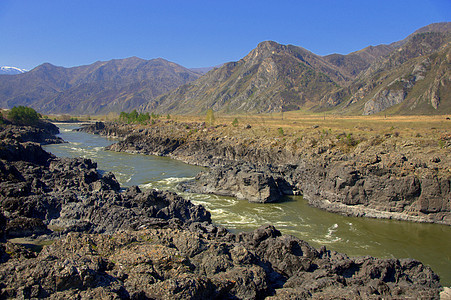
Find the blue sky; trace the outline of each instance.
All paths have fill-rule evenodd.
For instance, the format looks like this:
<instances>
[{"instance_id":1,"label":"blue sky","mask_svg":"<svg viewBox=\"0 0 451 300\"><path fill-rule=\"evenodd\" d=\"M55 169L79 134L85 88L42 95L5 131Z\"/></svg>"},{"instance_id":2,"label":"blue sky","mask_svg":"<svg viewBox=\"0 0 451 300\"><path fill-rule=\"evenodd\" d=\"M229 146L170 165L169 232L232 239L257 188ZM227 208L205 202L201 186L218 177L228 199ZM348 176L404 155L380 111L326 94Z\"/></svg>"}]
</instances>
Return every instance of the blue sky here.
<instances>
[{"instance_id":1,"label":"blue sky","mask_svg":"<svg viewBox=\"0 0 451 300\"><path fill-rule=\"evenodd\" d=\"M29 69L45 62L67 67L90 64L96 61L137 56L146 59L161 57L187 67L204 67L241 59L261 41L268 40L300 46L320 55L335 53L346 54L369 46L401 40L420 27L436 22L451 21L451 0L412 0L408 1L386 0L365 1L343 0L314 1L262 0L257 1L235 0L220 1L174 0L147 1L129 0L118 0L0 0L0 66L6 65Z\"/></svg>"}]
</instances>

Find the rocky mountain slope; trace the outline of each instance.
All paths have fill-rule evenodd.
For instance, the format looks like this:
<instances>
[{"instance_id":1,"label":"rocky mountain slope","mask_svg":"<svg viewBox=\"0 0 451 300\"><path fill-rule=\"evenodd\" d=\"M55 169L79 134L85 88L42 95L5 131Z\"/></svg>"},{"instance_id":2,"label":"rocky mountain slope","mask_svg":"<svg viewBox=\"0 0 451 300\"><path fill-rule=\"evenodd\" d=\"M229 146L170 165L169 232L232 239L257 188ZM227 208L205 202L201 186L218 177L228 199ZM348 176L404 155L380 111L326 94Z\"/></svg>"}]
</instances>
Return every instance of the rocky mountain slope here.
<instances>
[{"instance_id":1,"label":"rocky mountain slope","mask_svg":"<svg viewBox=\"0 0 451 300\"><path fill-rule=\"evenodd\" d=\"M14 132L28 130L9 125L0 127L0 278L0 298L11 299L49 298L54 299L260 299L322 298L365 299L382 297L387 299L412 298L437 299L442 288L437 275L428 267L413 259L379 259L371 257L352 258L323 247L315 249L306 242L292 236L285 236L269 224L251 232L234 234L212 224L209 212L172 193L153 190L141 191L136 185L123 192L112 173L99 174L94 161L81 158L57 158L43 150L38 144L25 140L17 140Z\"/></svg>"},{"instance_id":2,"label":"rocky mountain slope","mask_svg":"<svg viewBox=\"0 0 451 300\"><path fill-rule=\"evenodd\" d=\"M290 45L283 45L270 41L261 43L245 57L237 62L226 63L221 67L210 72L195 82L182 86L170 93L162 96L146 105L144 110L154 110L161 112L198 114L211 108L215 110L227 113L240 112L268 112L279 111L282 107L286 110L294 110L304 107L310 107L314 105L339 83L344 84L352 79L351 72L341 72L338 66L302 48Z\"/></svg>"},{"instance_id":3,"label":"rocky mountain slope","mask_svg":"<svg viewBox=\"0 0 451 300\"><path fill-rule=\"evenodd\" d=\"M360 113L367 115L382 112L393 114L443 114L451 112L451 71L450 67L451 59L451 35L447 33L424 32L414 35L399 48L391 53L385 58L374 63L365 71L361 73L355 81L348 87L339 90L323 99L324 104L332 106L338 105L338 111Z\"/></svg>"},{"instance_id":4,"label":"rocky mountain slope","mask_svg":"<svg viewBox=\"0 0 451 300\"><path fill-rule=\"evenodd\" d=\"M47 63L39 66L27 73L11 76L0 76L0 107L9 108L20 105L30 106L42 113L93 114L107 113L111 111L119 112L124 111L129 111L154 98L173 89L178 86L197 79L200 75L174 63L161 59L145 60L134 57L130 58L100 62L89 65L70 68L57 67Z\"/></svg>"},{"instance_id":5,"label":"rocky mountain slope","mask_svg":"<svg viewBox=\"0 0 451 300\"><path fill-rule=\"evenodd\" d=\"M210 109L224 113L250 113L275 112L283 110L332 111L349 114L374 114L388 109L394 106L388 113L404 114L443 114L451 112L450 75L450 57L451 23L437 23L420 29L402 41L386 45L373 46L345 55L334 54L322 57L296 46L279 44L270 41L262 42L244 58L237 62L228 63L217 69L213 70L193 83L187 84L144 105L143 110L160 112L198 114Z\"/></svg>"}]
</instances>

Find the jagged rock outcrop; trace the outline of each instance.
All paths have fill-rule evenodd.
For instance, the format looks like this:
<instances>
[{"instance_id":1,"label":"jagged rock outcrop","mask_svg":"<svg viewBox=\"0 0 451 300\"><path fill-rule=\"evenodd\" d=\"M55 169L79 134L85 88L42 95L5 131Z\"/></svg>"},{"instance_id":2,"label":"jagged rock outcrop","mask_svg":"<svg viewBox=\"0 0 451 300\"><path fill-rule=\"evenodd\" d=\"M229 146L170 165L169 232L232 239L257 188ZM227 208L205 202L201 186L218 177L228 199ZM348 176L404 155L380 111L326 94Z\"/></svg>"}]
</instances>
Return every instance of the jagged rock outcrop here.
<instances>
[{"instance_id":1,"label":"jagged rock outcrop","mask_svg":"<svg viewBox=\"0 0 451 300\"><path fill-rule=\"evenodd\" d=\"M404 100L406 95L403 90L393 90L395 91L388 90L384 90L379 93L372 99L365 103L363 114L368 115L380 112L392 106L400 103Z\"/></svg>"},{"instance_id":2,"label":"jagged rock outcrop","mask_svg":"<svg viewBox=\"0 0 451 300\"><path fill-rule=\"evenodd\" d=\"M124 193L120 193L120 186L112 173L100 174L97 170L97 164L88 159L78 158L74 159L64 158L57 158L42 149L39 144L31 142L20 142L13 138L8 138L0 141L0 201L3 213L8 219L5 232L7 237L19 237L45 233L77 231L92 232L112 232L122 229L133 229L151 223L160 222L164 223L171 219L179 219L186 223L209 221L210 215L203 208L193 205L189 202L173 194L153 191L142 191L137 188L130 189ZM11 127L3 128L10 133ZM16 136L22 139L24 135Z\"/></svg>"},{"instance_id":3,"label":"jagged rock outcrop","mask_svg":"<svg viewBox=\"0 0 451 300\"><path fill-rule=\"evenodd\" d=\"M251 202L255 202L264 203L277 201L283 195L279 188L278 182L274 178L269 170L257 169L254 165L248 164L233 164L228 166L214 167L206 172L202 172L196 176L196 180L180 184L179 188L191 192L207 194L214 194L227 196L231 196Z\"/></svg>"},{"instance_id":4,"label":"jagged rock outcrop","mask_svg":"<svg viewBox=\"0 0 451 300\"><path fill-rule=\"evenodd\" d=\"M108 297L118 299L150 298L155 299L210 299L214 298L231 299L283 299L287 297L304 298L352 298L359 299L383 297L387 299L418 297L430 299L437 298L441 289L437 277L431 269L414 260L378 259L368 257L354 258L323 248L316 250L303 241L291 236L284 236L272 226L264 226L252 232L235 235L215 229L211 232L200 230L185 230L171 226L166 228L119 232L110 235L71 233L45 247L37 254L10 243L0 245L0 251L7 258L0 266L0 296L7 298L89 298Z\"/></svg>"},{"instance_id":5,"label":"jagged rock outcrop","mask_svg":"<svg viewBox=\"0 0 451 300\"><path fill-rule=\"evenodd\" d=\"M5 120L6 124L4 124L2 130L0 130L0 139L3 140L8 140L8 139L20 142L33 142L43 144L49 144L62 143L64 142L61 138L54 136L59 133L58 127L53 124L49 122L44 121L40 121L34 126L18 126L10 123Z\"/></svg>"}]
</instances>

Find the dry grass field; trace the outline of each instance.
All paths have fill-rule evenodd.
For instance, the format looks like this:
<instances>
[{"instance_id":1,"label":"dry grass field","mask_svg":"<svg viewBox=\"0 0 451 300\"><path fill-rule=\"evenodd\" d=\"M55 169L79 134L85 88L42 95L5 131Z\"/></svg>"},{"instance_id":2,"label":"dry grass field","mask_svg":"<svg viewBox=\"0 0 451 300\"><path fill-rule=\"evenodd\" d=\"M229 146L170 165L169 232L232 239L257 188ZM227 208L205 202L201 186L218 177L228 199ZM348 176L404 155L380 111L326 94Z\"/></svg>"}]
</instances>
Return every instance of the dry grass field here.
<instances>
[{"instance_id":1,"label":"dry grass field","mask_svg":"<svg viewBox=\"0 0 451 300\"><path fill-rule=\"evenodd\" d=\"M293 112L284 112L282 117L281 113L253 115L215 115L215 125L223 124L227 125L231 125L235 119L238 121L236 128L240 129L249 124L255 129L253 132L260 131L265 132L265 136L278 135L282 127L284 135L288 136L301 133L306 134L332 134L337 135L342 134L366 137L392 135L406 138L407 139L433 140L437 141L451 137L451 123L450 116L370 116L344 116L303 114L295 111ZM172 116L172 119L182 122L205 122L205 116Z\"/></svg>"}]
</instances>

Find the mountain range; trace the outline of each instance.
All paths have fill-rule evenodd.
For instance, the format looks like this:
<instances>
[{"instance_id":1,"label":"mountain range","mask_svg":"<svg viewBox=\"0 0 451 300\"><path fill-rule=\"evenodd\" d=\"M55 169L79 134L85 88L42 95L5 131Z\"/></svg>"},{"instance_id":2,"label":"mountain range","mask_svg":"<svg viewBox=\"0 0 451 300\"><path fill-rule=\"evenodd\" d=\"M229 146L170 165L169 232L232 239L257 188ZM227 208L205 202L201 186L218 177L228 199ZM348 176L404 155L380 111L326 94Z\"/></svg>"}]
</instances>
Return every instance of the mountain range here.
<instances>
[{"instance_id":1,"label":"mountain range","mask_svg":"<svg viewBox=\"0 0 451 300\"><path fill-rule=\"evenodd\" d=\"M138 109L142 111L177 114L200 114L209 109L224 113L256 113L301 110L311 112L330 111L337 114L362 114L367 115L377 113L400 114L451 114L450 68L451 60L451 22L432 24L419 29L403 40L387 45L370 46L347 55L335 54L319 56L301 47L292 45L282 45L272 41L262 42L241 60L209 68L188 69L163 59L145 60L134 57L126 59L95 63L91 65L69 68L57 67L50 64L43 64L26 73L0 77L0 106L28 105L43 113L100 114Z\"/></svg>"},{"instance_id":2,"label":"mountain range","mask_svg":"<svg viewBox=\"0 0 451 300\"><path fill-rule=\"evenodd\" d=\"M270 41L262 42L240 61L228 63L217 69L211 71L197 80L156 98L143 107L144 110L161 112L199 114L210 108L225 113L255 113L300 110L315 112L330 111L341 114L362 114L367 115L381 112L399 114L444 114L451 113L450 69L451 55L451 22L432 24L420 29L403 40L387 45L370 46L347 55L334 54L325 56L320 56L300 47L291 45L283 45Z\"/></svg>"},{"instance_id":3,"label":"mountain range","mask_svg":"<svg viewBox=\"0 0 451 300\"><path fill-rule=\"evenodd\" d=\"M172 62L167 61L161 58L149 60L145 60L135 57L113 60L102 62L98 62L88 65L70 68L58 67L48 63L43 64L26 73L12 76L0 76L0 106L7 108L19 105L24 105L32 107L42 113L67 114L105 114L112 111L118 112L132 110L161 94L168 92L178 86L197 79L201 75Z\"/></svg>"}]
</instances>

